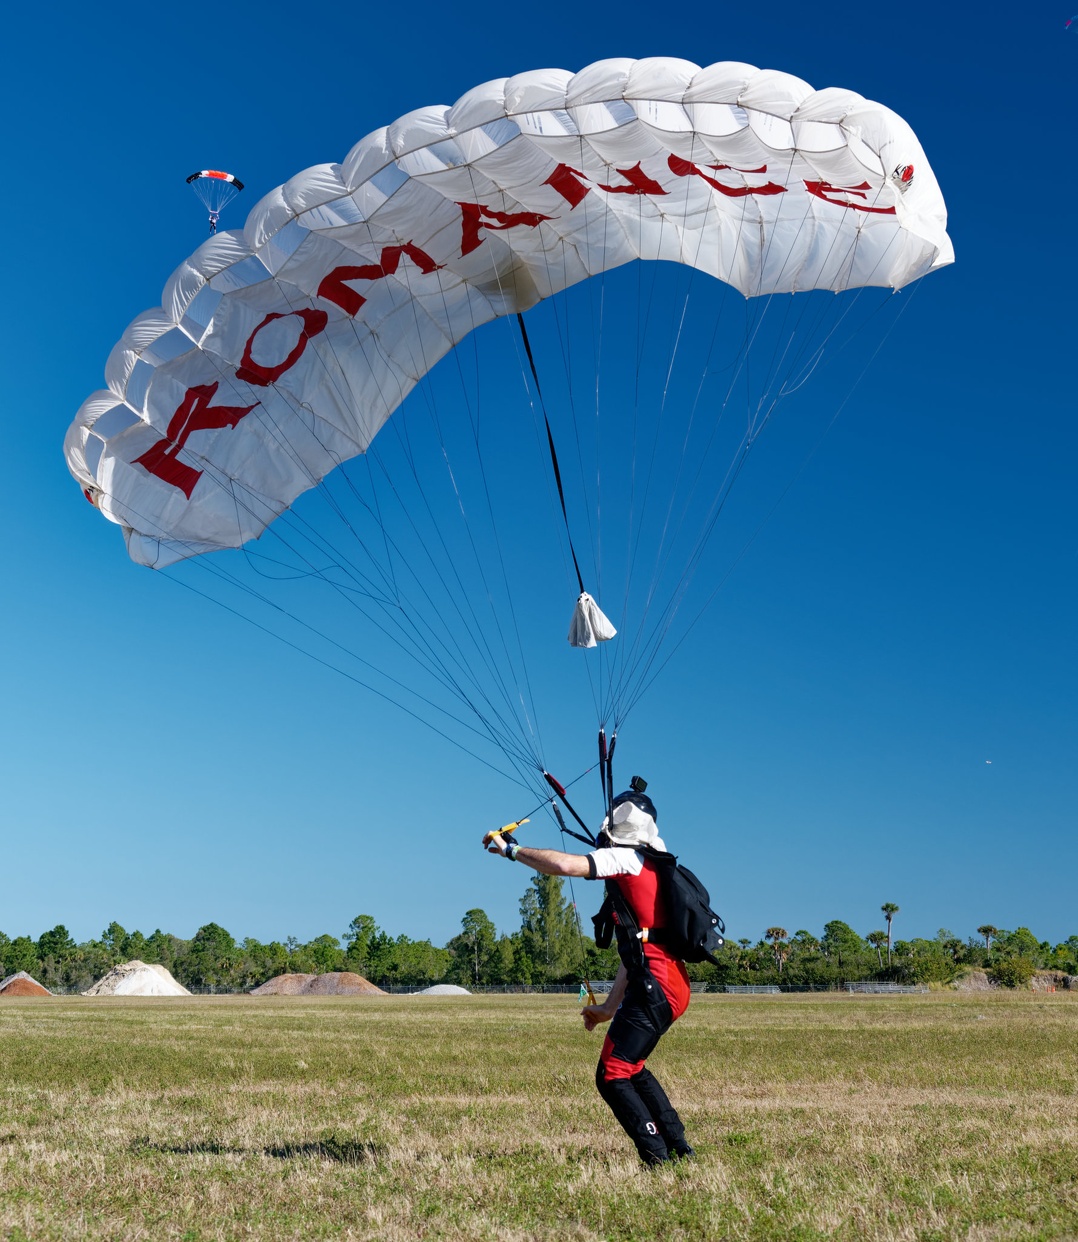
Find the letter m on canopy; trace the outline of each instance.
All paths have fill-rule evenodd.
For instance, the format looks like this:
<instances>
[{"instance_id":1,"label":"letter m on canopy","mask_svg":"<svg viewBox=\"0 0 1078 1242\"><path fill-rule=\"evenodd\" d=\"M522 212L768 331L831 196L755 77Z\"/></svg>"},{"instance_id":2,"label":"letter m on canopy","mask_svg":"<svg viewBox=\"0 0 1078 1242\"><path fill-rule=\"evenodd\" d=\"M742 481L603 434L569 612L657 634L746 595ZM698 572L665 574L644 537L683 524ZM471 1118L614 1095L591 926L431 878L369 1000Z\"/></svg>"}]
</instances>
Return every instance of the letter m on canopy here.
<instances>
[{"instance_id":1,"label":"letter m on canopy","mask_svg":"<svg viewBox=\"0 0 1078 1242\"><path fill-rule=\"evenodd\" d=\"M396 274L402 258L407 257L423 274L429 274L439 269L442 265L435 263L431 257L411 242L382 248L379 262L362 265L342 265L334 269L323 278L317 290L317 295L337 305L350 316L355 316L367 299L352 288L350 282L359 281L376 281Z\"/></svg>"}]
</instances>

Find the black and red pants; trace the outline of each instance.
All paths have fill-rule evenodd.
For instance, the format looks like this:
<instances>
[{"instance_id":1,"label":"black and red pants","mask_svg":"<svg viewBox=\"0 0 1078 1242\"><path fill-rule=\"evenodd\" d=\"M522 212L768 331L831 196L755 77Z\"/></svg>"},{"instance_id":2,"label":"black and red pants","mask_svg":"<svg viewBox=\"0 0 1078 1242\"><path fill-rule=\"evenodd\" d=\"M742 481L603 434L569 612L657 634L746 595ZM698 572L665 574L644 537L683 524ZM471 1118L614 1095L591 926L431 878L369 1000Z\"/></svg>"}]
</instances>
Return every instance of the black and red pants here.
<instances>
[{"instance_id":1,"label":"black and red pants","mask_svg":"<svg viewBox=\"0 0 1078 1242\"><path fill-rule=\"evenodd\" d=\"M666 958L631 970L625 995L606 1036L596 1072L597 1088L647 1164L657 1164L690 1151L685 1139L683 1123L658 1080L644 1065L665 1032L687 1007L690 989L683 965Z\"/></svg>"}]
</instances>

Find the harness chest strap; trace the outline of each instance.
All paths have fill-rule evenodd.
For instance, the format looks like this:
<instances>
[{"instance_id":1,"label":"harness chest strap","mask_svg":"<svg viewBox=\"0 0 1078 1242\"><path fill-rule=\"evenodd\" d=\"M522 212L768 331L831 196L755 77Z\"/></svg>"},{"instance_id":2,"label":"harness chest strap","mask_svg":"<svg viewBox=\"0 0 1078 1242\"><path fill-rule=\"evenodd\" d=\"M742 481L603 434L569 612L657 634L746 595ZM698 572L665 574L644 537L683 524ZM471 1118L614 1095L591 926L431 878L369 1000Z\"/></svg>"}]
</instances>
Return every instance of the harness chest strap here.
<instances>
[{"instance_id":1,"label":"harness chest strap","mask_svg":"<svg viewBox=\"0 0 1078 1242\"><path fill-rule=\"evenodd\" d=\"M625 929L643 944L651 943L660 946L669 943L669 938L664 928L656 928L642 927L633 932L630 926Z\"/></svg>"},{"instance_id":2,"label":"harness chest strap","mask_svg":"<svg viewBox=\"0 0 1078 1242\"><path fill-rule=\"evenodd\" d=\"M615 921L628 935L642 945L648 943L661 944L663 939L662 929L638 926L632 910L620 889L613 880L607 879L606 884L607 898L612 907Z\"/></svg>"},{"instance_id":3,"label":"harness chest strap","mask_svg":"<svg viewBox=\"0 0 1078 1242\"><path fill-rule=\"evenodd\" d=\"M666 938L663 928L639 927L626 900L618 887L608 881L607 891L611 904L614 908L616 919L623 929L642 943L663 944Z\"/></svg>"}]
</instances>

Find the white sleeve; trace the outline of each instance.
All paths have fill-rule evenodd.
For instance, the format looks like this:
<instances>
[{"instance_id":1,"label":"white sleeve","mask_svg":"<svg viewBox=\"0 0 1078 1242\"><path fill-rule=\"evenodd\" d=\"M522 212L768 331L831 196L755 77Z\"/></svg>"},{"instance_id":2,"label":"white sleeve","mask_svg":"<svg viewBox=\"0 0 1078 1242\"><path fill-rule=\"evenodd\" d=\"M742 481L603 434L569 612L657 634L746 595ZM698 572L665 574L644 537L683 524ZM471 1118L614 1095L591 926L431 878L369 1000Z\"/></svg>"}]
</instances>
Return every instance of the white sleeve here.
<instances>
[{"instance_id":1,"label":"white sleeve","mask_svg":"<svg viewBox=\"0 0 1078 1242\"><path fill-rule=\"evenodd\" d=\"M605 878L623 874L636 875L640 874L643 864L642 856L631 847L602 847L589 855L594 867L594 878Z\"/></svg>"}]
</instances>

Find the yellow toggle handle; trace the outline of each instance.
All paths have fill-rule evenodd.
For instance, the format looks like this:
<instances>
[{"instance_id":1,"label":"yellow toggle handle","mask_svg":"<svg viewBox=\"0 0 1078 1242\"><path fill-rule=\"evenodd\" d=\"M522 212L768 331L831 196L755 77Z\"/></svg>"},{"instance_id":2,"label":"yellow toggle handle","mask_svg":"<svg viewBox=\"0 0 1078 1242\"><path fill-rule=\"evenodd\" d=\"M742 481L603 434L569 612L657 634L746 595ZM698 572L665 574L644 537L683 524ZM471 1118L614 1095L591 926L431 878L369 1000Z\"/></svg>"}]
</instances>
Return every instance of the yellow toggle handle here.
<instances>
[{"instance_id":1,"label":"yellow toggle handle","mask_svg":"<svg viewBox=\"0 0 1078 1242\"><path fill-rule=\"evenodd\" d=\"M494 836L511 834L522 825L531 821L527 817L521 820L513 822L502 827L497 830L493 830L485 834L483 841L484 847L489 845Z\"/></svg>"}]
</instances>

